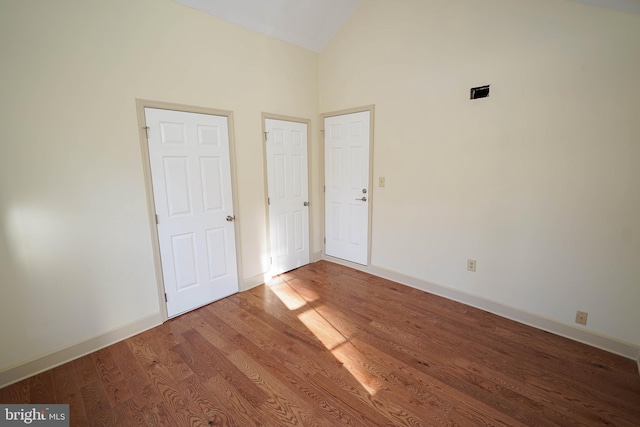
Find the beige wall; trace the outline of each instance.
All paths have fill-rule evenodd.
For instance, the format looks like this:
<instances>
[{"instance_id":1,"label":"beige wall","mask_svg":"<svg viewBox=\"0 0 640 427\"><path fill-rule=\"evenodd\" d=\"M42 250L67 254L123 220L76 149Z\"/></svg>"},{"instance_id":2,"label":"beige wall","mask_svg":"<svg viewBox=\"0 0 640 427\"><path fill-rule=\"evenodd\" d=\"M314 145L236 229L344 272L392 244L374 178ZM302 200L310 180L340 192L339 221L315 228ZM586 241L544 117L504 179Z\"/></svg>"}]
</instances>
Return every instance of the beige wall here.
<instances>
[{"instance_id":1,"label":"beige wall","mask_svg":"<svg viewBox=\"0 0 640 427\"><path fill-rule=\"evenodd\" d=\"M589 330L640 346L640 158L640 16L613 12L559 0L526 1L522 0L406 0L402 1L366 0L320 55L320 112L375 103L374 181L385 175L387 187L374 189L372 265L492 300L566 324L573 324L576 310L589 311ZM469 87L492 84L489 99L469 101ZM466 259L477 259L477 273L466 272Z\"/></svg>"},{"instance_id":2,"label":"beige wall","mask_svg":"<svg viewBox=\"0 0 640 427\"><path fill-rule=\"evenodd\" d=\"M0 134L0 372L4 370L159 313L136 114L136 97L234 111L243 272L240 277L246 285L260 279L267 266L263 170L261 139L261 112L269 112L313 119L312 128L317 129L317 54L233 25L167 0L51 1L4 0L0 4Z\"/></svg>"}]
</instances>

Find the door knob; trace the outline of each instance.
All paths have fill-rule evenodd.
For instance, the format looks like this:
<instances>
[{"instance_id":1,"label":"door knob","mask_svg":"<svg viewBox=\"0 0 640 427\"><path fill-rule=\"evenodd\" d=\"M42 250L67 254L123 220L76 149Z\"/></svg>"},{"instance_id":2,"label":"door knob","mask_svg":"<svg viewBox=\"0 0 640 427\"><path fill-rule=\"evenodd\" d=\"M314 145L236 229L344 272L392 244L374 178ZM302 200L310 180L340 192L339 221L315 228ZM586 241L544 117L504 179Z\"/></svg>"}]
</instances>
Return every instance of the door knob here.
<instances>
[{"instance_id":1,"label":"door knob","mask_svg":"<svg viewBox=\"0 0 640 427\"><path fill-rule=\"evenodd\" d=\"M366 196L358 199L356 199L354 200L366 202L367 200Z\"/></svg>"},{"instance_id":2,"label":"door knob","mask_svg":"<svg viewBox=\"0 0 640 427\"><path fill-rule=\"evenodd\" d=\"M226 221L231 222L235 220L235 216L227 216L226 219Z\"/></svg>"},{"instance_id":3,"label":"door knob","mask_svg":"<svg viewBox=\"0 0 640 427\"><path fill-rule=\"evenodd\" d=\"M304 205L305 207L310 205L308 201L306 201L303 203L303 207Z\"/></svg>"}]
</instances>

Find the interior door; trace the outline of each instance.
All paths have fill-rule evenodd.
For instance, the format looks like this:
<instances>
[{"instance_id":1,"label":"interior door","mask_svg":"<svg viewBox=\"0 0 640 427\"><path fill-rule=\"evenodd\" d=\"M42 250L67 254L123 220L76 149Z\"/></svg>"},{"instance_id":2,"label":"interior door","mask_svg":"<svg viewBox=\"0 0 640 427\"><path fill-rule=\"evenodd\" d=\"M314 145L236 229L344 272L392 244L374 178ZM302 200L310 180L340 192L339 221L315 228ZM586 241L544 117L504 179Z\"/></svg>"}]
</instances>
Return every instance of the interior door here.
<instances>
[{"instance_id":1,"label":"interior door","mask_svg":"<svg viewBox=\"0 0 640 427\"><path fill-rule=\"evenodd\" d=\"M237 272L229 142L227 117L150 108L145 108L152 181L162 268L169 317L173 317L239 291Z\"/></svg>"},{"instance_id":2,"label":"interior door","mask_svg":"<svg viewBox=\"0 0 640 427\"><path fill-rule=\"evenodd\" d=\"M271 119L265 119L269 218L271 261L271 274L276 275L309 264L309 217L307 139L307 124L296 122Z\"/></svg>"},{"instance_id":3,"label":"interior door","mask_svg":"<svg viewBox=\"0 0 640 427\"><path fill-rule=\"evenodd\" d=\"M369 185L370 143L370 111L333 116L324 118L325 160L325 254L367 266L368 258L369 205L370 201Z\"/></svg>"}]
</instances>

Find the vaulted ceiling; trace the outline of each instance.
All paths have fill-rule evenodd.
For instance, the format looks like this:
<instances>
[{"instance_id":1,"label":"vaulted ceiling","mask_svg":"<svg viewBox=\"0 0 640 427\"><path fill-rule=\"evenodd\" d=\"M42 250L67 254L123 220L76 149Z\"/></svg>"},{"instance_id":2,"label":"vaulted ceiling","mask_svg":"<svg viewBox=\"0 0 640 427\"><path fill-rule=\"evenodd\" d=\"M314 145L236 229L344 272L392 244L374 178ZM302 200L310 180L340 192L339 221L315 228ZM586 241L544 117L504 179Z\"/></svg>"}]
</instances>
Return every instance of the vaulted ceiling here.
<instances>
[{"instance_id":1,"label":"vaulted ceiling","mask_svg":"<svg viewBox=\"0 0 640 427\"><path fill-rule=\"evenodd\" d=\"M174 0L174 1L199 10L244 27L291 43L316 52L320 52L335 33L355 10L362 0ZM632 13L640 14L640 0L569 0L594 6Z\"/></svg>"},{"instance_id":2,"label":"vaulted ceiling","mask_svg":"<svg viewBox=\"0 0 640 427\"><path fill-rule=\"evenodd\" d=\"M359 4L361 0L174 0L180 3L250 29L291 43L316 52L320 52L335 33L355 10Z\"/></svg>"}]
</instances>

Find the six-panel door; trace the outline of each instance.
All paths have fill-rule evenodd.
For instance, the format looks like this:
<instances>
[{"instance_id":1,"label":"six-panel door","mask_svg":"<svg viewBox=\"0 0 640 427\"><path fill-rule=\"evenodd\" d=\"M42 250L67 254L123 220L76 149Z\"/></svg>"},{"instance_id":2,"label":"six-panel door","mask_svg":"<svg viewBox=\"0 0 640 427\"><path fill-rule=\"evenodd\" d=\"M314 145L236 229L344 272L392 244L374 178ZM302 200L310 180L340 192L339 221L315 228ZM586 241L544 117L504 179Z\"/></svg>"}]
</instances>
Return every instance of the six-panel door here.
<instances>
[{"instance_id":1,"label":"six-panel door","mask_svg":"<svg viewBox=\"0 0 640 427\"><path fill-rule=\"evenodd\" d=\"M270 250L272 263L271 274L275 275L309 264L309 230L307 136L307 125L303 123L270 119L265 119L267 168L269 207Z\"/></svg>"},{"instance_id":2,"label":"six-panel door","mask_svg":"<svg viewBox=\"0 0 640 427\"><path fill-rule=\"evenodd\" d=\"M167 303L168 316L173 317L237 292L239 288L237 272L228 126L227 117L159 109L145 108L145 116L148 129L148 144L161 260Z\"/></svg>"},{"instance_id":3,"label":"six-panel door","mask_svg":"<svg viewBox=\"0 0 640 427\"><path fill-rule=\"evenodd\" d=\"M370 111L328 117L324 119L325 157L325 234L326 238L325 251L327 255L366 265L368 261L368 239L370 191L369 187Z\"/></svg>"}]
</instances>

